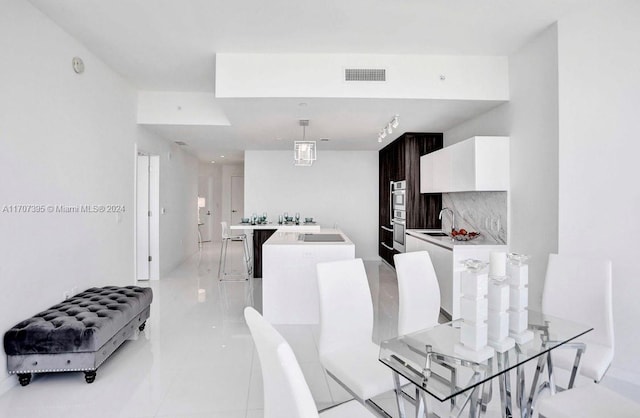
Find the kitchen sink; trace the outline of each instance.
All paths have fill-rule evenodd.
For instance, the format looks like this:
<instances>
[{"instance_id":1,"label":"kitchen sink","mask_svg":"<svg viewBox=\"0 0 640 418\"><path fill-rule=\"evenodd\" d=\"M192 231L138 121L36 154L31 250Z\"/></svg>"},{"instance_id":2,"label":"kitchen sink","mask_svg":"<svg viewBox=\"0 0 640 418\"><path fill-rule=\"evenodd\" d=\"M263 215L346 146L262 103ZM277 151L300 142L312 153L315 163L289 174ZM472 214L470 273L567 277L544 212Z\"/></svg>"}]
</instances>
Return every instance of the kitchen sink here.
<instances>
[{"instance_id":1,"label":"kitchen sink","mask_svg":"<svg viewBox=\"0 0 640 418\"><path fill-rule=\"evenodd\" d=\"M438 231L436 232L424 232L422 233L433 237L445 237L449 235L443 232Z\"/></svg>"}]
</instances>

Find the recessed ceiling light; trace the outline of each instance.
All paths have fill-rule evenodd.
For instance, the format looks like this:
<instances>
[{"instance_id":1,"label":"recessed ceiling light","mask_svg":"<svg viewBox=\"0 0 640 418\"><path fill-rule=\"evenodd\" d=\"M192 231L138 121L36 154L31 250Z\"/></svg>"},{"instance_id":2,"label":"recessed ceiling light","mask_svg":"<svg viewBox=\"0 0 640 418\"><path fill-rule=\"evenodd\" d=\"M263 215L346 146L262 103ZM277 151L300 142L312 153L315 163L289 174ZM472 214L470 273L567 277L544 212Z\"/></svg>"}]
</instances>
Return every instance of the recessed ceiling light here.
<instances>
[{"instance_id":1,"label":"recessed ceiling light","mask_svg":"<svg viewBox=\"0 0 640 418\"><path fill-rule=\"evenodd\" d=\"M224 155L220 155L220 158L225 158L225 156Z\"/></svg>"},{"instance_id":2,"label":"recessed ceiling light","mask_svg":"<svg viewBox=\"0 0 640 418\"><path fill-rule=\"evenodd\" d=\"M209 162L212 164L213 164L216 162L213 160Z\"/></svg>"}]
</instances>

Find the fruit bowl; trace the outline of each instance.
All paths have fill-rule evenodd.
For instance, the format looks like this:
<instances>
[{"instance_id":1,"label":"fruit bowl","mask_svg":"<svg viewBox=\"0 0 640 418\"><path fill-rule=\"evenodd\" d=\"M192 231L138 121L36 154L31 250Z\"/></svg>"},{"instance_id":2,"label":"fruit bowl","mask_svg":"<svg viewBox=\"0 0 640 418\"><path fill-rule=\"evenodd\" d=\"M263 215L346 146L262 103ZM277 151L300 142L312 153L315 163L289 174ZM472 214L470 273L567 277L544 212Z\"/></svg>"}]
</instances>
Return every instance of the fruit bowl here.
<instances>
[{"instance_id":1,"label":"fruit bowl","mask_svg":"<svg viewBox=\"0 0 640 418\"><path fill-rule=\"evenodd\" d=\"M460 229L460 230L453 229L451 232L451 236L454 240L459 241L469 241L474 239L481 235L480 234L479 232L469 232L464 229Z\"/></svg>"}]
</instances>

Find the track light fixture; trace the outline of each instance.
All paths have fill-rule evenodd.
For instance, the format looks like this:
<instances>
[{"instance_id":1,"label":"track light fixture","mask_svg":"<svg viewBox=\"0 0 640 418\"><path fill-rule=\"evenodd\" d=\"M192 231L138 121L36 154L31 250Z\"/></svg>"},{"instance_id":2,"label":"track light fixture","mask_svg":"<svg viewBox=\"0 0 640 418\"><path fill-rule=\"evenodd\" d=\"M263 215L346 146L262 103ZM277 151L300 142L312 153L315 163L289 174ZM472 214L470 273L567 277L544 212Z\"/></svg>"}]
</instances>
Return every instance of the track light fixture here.
<instances>
[{"instance_id":1,"label":"track light fixture","mask_svg":"<svg viewBox=\"0 0 640 418\"><path fill-rule=\"evenodd\" d=\"M396 129L399 125L399 115L395 115L392 120L388 123L387 122L386 126L379 132L378 139L379 144L387 135L391 135L393 133L393 129Z\"/></svg>"}]
</instances>

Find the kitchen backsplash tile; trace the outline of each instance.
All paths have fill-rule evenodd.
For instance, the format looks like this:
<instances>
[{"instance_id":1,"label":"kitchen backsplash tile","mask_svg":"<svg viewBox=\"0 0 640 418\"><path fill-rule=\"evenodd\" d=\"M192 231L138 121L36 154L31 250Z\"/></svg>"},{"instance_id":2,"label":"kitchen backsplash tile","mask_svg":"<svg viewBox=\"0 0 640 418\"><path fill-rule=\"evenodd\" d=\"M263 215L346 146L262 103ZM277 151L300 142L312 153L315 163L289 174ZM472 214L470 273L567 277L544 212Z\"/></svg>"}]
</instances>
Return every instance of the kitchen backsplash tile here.
<instances>
[{"instance_id":1,"label":"kitchen backsplash tile","mask_svg":"<svg viewBox=\"0 0 640 418\"><path fill-rule=\"evenodd\" d=\"M508 211L507 202L507 192L459 192L455 193L443 193L442 198L442 208L447 207L455 212L456 228L463 228L469 231L478 231L482 234L503 244L507 244L507 215ZM444 213L443 218L442 227L445 232L451 230L451 220L448 214Z\"/></svg>"}]
</instances>

